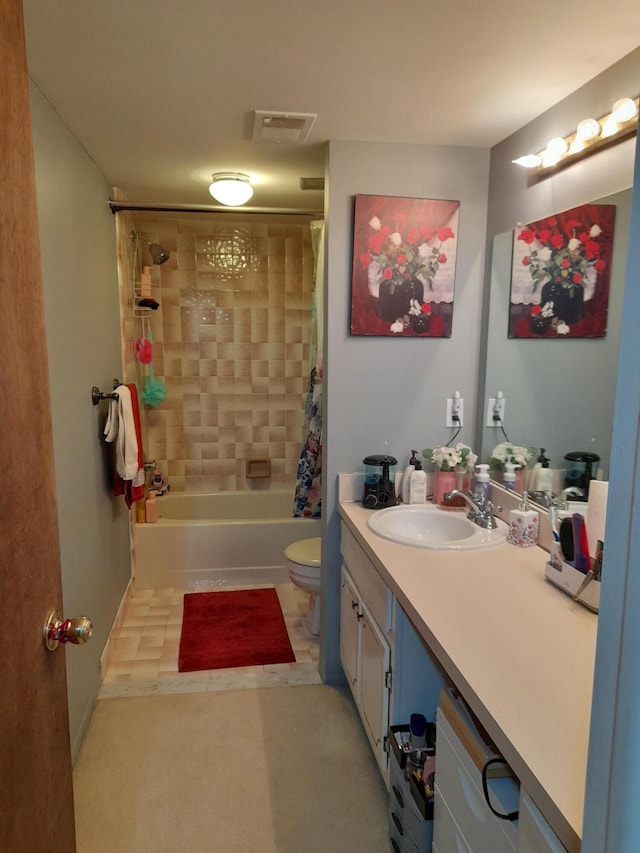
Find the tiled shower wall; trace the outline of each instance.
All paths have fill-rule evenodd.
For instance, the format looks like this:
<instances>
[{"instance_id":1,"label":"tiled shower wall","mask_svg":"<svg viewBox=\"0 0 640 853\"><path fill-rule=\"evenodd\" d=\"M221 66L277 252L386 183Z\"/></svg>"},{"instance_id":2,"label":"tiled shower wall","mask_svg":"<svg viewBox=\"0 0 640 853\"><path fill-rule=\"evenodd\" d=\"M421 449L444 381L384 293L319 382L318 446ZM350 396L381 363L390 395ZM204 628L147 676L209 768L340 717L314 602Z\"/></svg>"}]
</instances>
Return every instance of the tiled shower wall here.
<instances>
[{"instance_id":1,"label":"tiled shower wall","mask_svg":"<svg viewBox=\"0 0 640 853\"><path fill-rule=\"evenodd\" d=\"M136 361L135 342L149 329L153 340L153 373L166 384L167 399L155 408L141 403L145 457L156 462L174 490L193 492L288 486L294 488L304 420L304 401L309 369L313 259L308 218L301 217L230 214L149 214L120 212L118 224L125 381L136 382L141 398L149 369ZM162 266L151 266L152 296L160 305L156 311L138 306L140 266L152 264L145 240L132 240L132 231L168 249L172 255ZM246 459L269 458L271 480L246 480Z\"/></svg>"}]
</instances>

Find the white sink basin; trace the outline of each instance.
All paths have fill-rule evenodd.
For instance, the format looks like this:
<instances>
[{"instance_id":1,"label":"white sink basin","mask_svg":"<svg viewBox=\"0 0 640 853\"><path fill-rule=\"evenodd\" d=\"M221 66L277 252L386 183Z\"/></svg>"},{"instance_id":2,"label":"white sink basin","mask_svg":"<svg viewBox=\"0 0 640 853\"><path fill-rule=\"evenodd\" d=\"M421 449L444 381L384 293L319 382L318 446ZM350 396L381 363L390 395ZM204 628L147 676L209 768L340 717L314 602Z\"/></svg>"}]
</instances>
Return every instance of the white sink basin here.
<instances>
[{"instance_id":1,"label":"white sink basin","mask_svg":"<svg viewBox=\"0 0 640 853\"><path fill-rule=\"evenodd\" d=\"M376 511L368 518L368 527L376 534L388 540L398 543L426 549L455 550L474 549L497 545L506 541L508 526L497 518L498 528L491 530L484 530L466 517L466 511L458 511L442 509L433 504L420 505L397 506Z\"/></svg>"}]
</instances>

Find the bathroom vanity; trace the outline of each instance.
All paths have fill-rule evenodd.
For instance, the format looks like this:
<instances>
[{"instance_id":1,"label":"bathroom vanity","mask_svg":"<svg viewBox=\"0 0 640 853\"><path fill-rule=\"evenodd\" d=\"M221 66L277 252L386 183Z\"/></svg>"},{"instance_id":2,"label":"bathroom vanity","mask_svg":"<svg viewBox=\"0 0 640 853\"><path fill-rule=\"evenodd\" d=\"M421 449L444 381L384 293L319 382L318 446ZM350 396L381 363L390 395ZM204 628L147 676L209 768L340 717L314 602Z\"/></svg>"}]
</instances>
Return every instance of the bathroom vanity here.
<instances>
[{"instance_id":1,"label":"bathroom vanity","mask_svg":"<svg viewBox=\"0 0 640 853\"><path fill-rule=\"evenodd\" d=\"M546 551L536 547L521 549L505 543L477 550L457 551L431 550L393 543L374 534L366 524L372 512L357 502L340 501L339 510L342 521L342 575L341 652L345 672L379 766L388 784L388 725L404 724L416 710L435 720L441 688L455 686L512 769L520 789L520 820L506 848L521 851L562 850L559 841L571 853L580 850L596 637L597 617L545 580ZM446 803L458 828L464 816L454 814L457 807ZM460 849L485 850L476 840Z\"/></svg>"}]
</instances>

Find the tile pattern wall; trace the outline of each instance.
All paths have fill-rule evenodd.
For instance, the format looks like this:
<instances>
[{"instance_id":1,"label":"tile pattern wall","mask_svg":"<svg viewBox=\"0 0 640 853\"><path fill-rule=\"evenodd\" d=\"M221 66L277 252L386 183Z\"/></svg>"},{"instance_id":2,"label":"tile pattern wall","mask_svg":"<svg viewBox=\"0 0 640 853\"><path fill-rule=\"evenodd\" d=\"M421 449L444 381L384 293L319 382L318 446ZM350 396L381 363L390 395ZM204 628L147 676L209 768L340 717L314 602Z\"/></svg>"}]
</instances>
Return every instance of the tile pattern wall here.
<instances>
[{"instance_id":1,"label":"tile pattern wall","mask_svg":"<svg viewBox=\"0 0 640 853\"><path fill-rule=\"evenodd\" d=\"M302 437L310 341L313 258L308 220L301 217L279 217L205 214L158 215L119 213L123 354L126 381L136 381L142 393L147 369L135 361L135 342L144 328L152 331L154 376L163 380L168 392L167 399L157 407L143 406L145 458L155 460L174 490L197 492L267 487L267 481L245 479L245 460L250 457L268 457L271 462L271 485L294 487ZM136 309L130 284L139 277L130 235L133 230L171 251L171 257L163 266L151 266L152 296L161 305L157 311ZM140 243L142 265L151 263L145 241Z\"/></svg>"}]
</instances>

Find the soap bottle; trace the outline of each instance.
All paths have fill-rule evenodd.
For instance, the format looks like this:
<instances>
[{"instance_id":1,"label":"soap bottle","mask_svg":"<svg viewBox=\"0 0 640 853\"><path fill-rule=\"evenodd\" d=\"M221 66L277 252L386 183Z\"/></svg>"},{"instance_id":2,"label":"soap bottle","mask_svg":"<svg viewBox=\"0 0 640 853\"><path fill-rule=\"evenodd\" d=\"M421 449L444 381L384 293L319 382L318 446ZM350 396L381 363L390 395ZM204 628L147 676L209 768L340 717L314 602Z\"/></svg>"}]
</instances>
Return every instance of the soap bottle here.
<instances>
[{"instance_id":1,"label":"soap bottle","mask_svg":"<svg viewBox=\"0 0 640 853\"><path fill-rule=\"evenodd\" d=\"M537 460L531 471L529 478L529 490L534 491L543 491L543 490L540 484L540 475L543 467L549 467L549 460L545 455L545 448L540 448L540 452Z\"/></svg>"},{"instance_id":2,"label":"soap bottle","mask_svg":"<svg viewBox=\"0 0 640 853\"><path fill-rule=\"evenodd\" d=\"M154 523L158 521L159 515L157 495L155 491L150 491L147 498L145 507L146 523Z\"/></svg>"},{"instance_id":3,"label":"soap bottle","mask_svg":"<svg viewBox=\"0 0 640 853\"><path fill-rule=\"evenodd\" d=\"M505 462L505 471L503 477L503 483L505 490L513 492L515 491L515 483L516 479L515 470L515 464L511 462Z\"/></svg>"},{"instance_id":4,"label":"soap bottle","mask_svg":"<svg viewBox=\"0 0 640 853\"><path fill-rule=\"evenodd\" d=\"M137 523L146 523L146 495L136 502L136 519Z\"/></svg>"},{"instance_id":5,"label":"soap bottle","mask_svg":"<svg viewBox=\"0 0 640 853\"><path fill-rule=\"evenodd\" d=\"M144 266L142 272L141 276L140 291L140 296L143 298L147 298L151 297L151 268L148 266Z\"/></svg>"},{"instance_id":6,"label":"soap bottle","mask_svg":"<svg viewBox=\"0 0 640 853\"><path fill-rule=\"evenodd\" d=\"M426 504L426 493L427 479L426 474L422 468L421 462L416 457L415 466L410 476L410 481L409 504Z\"/></svg>"},{"instance_id":7,"label":"soap bottle","mask_svg":"<svg viewBox=\"0 0 640 853\"><path fill-rule=\"evenodd\" d=\"M417 461L419 461L417 457L417 451L413 450L411 452L411 457L403 475L401 489L401 495L402 503L407 504L410 502L410 485L411 475L415 469Z\"/></svg>"},{"instance_id":8,"label":"soap bottle","mask_svg":"<svg viewBox=\"0 0 640 853\"><path fill-rule=\"evenodd\" d=\"M541 467L538 474L537 490L551 496L553 479L553 471L550 466L550 460L546 457L542 456Z\"/></svg>"},{"instance_id":9,"label":"soap bottle","mask_svg":"<svg viewBox=\"0 0 640 853\"><path fill-rule=\"evenodd\" d=\"M477 468L474 496L479 503L487 503L490 499L490 487L489 464L479 464L475 467Z\"/></svg>"},{"instance_id":10,"label":"soap bottle","mask_svg":"<svg viewBox=\"0 0 640 853\"><path fill-rule=\"evenodd\" d=\"M507 536L507 541L512 544L521 547L529 547L537 544L538 540L539 516L537 511L529 509L526 497L522 502L519 509L515 510L511 510L510 515L509 528Z\"/></svg>"}]
</instances>

